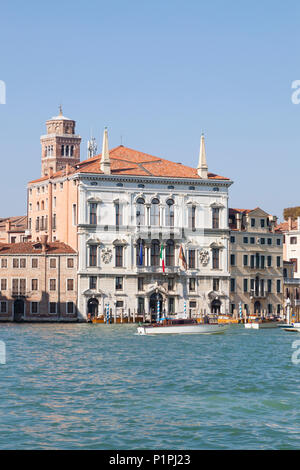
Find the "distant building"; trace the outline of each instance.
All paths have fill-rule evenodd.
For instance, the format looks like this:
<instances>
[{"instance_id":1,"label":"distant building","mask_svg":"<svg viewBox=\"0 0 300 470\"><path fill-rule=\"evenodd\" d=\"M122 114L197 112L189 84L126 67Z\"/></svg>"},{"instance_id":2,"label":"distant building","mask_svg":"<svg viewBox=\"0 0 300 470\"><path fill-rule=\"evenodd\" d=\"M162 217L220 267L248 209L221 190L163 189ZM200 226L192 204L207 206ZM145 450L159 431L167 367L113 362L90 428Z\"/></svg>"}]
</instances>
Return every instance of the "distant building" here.
<instances>
[{"instance_id":1,"label":"distant building","mask_svg":"<svg viewBox=\"0 0 300 470\"><path fill-rule=\"evenodd\" d=\"M228 225L228 191L232 181L228 178L209 172L207 167L204 140L202 135L198 166L193 168L125 147L121 145L109 151L107 129L104 133L102 153L79 163L80 137L74 134L75 122L60 115L47 122L47 135L42 137L42 176L28 184L28 224L33 241L39 241L43 235L47 235L50 243L59 240L78 250L79 257L78 284L78 306L82 315L103 313L108 304L112 312L136 312L148 314L159 310L169 314L179 312L193 315L207 312L224 313L229 310L229 280L228 257L229 230ZM62 153L66 151L67 144L69 153L62 158ZM70 152L70 145L74 146L72 156ZM164 259L165 269L161 266Z\"/></svg>"},{"instance_id":2,"label":"distant building","mask_svg":"<svg viewBox=\"0 0 300 470\"><path fill-rule=\"evenodd\" d=\"M13 216L15 217L3 218L0 219L0 243L17 243L29 241L30 237L30 234L27 229L27 216Z\"/></svg>"},{"instance_id":3,"label":"distant building","mask_svg":"<svg viewBox=\"0 0 300 470\"><path fill-rule=\"evenodd\" d=\"M230 312L238 314L241 305L243 314L283 314L283 235L275 231L276 219L261 209L257 208L252 210L246 209L229 209L230 244L229 259L231 276L230 283Z\"/></svg>"},{"instance_id":4,"label":"distant building","mask_svg":"<svg viewBox=\"0 0 300 470\"><path fill-rule=\"evenodd\" d=\"M0 244L0 321L74 321L78 320L77 303L77 254L72 248L61 242L47 243L45 236L41 242L34 242L7 244Z\"/></svg>"},{"instance_id":5,"label":"distant building","mask_svg":"<svg viewBox=\"0 0 300 470\"><path fill-rule=\"evenodd\" d=\"M295 264L291 261L283 261L283 271L284 293L284 304L286 305L287 299L290 299L291 316L291 321L300 321L300 278L294 278L294 270Z\"/></svg>"},{"instance_id":6,"label":"distant building","mask_svg":"<svg viewBox=\"0 0 300 470\"><path fill-rule=\"evenodd\" d=\"M276 226L276 230L278 233L282 233L284 237L284 261L291 261L294 265L294 277L300 279L300 217L294 219L289 216L288 220Z\"/></svg>"}]
</instances>

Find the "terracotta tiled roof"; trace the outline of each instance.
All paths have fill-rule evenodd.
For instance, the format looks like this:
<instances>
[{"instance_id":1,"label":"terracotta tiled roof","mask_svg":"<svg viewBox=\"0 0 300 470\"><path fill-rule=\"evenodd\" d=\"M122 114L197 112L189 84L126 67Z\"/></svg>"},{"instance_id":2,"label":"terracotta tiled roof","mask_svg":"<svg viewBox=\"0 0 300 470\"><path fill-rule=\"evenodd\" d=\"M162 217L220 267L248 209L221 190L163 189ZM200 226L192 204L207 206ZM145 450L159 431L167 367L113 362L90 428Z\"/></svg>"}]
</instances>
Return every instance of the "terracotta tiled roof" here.
<instances>
[{"instance_id":1,"label":"terracotta tiled roof","mask_svg":"<svg viewBox=\"0 0 300 470\"><path fill-rule=\"evenodd\" d=\"M36 254L42 254L42 247L41 242L26 242L23 243L0 244L0 256L2 255L19 254L17 255ZM62 242L49 242L46 246L46 250L48 254L76 254L76 251L68 245Z\"/></svg>"},{"instance_id":2,"label":"terracotta tiled roof","mask_svg":"<svg viewBox=\"0 0 300 470\"><path fill-rule=\"evenodd\" d=\"M289 222L287 221L280 224L279 224L275 227L275 231L278 232L288 232L289 230ZM291 223L291 230L297 230L298 228L298 224L297 220L292 220Z\"/></svg>"},{"instance_id":3,"label":"terracotta tiled roof","mask_svg":"<svg viewBox=\"0 0 300 470\"><path fill-rule=\"evenodd\" d=\"M27 227L27 216L13 216L15 217L5 218L0 218L0 231L5 231L6 229L6 223L10 221L10 231L17 232L23 232Z\"/></svg>"},{"instance_id":4,"label":"terracotta tiled roof","mask_svg":"<svg viewBox=\"0 0 300 470\"><path fill-rule=\"evenodd\" d=\"M201 179L197 173L196 169L177 163L122 146L119 146L109 151L111 163L111 175L153 176L156 177L181 178ZM101 174L100 165L101 154L79 163L76 168L70 167L70 173L92 173ZM229 178L208 172L208 179L229 181ZM65 170L53 174L53 178L65 175ZM31 183L41 182L49 178L46 176L30 182Z\"/></svg>"}]
</instances>

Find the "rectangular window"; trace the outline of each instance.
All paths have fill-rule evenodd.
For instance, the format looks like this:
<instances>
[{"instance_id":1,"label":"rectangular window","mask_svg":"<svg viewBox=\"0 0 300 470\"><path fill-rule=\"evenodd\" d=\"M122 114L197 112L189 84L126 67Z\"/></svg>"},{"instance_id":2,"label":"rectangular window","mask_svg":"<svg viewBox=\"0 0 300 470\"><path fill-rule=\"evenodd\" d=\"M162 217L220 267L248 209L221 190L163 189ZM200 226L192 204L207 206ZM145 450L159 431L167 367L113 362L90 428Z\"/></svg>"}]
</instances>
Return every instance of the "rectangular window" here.
<instances>
[{"instance_id":1,"label":"rectangular window","mask_svg":"<svg viewBox=\"0 0 300 470\"><path fill-rule=\"evenodd\" d=\"M75 307L74 302L67 302L67 309L66 313L69 314L73 314L75 309L73 308Z\"/></svg>"},{"instance_id":2,"label":"rectangular window","mask_svg":"<svg viewBox=\"0 0 300 470\"><path fill-rule=\"evenodd\" d=\"M248 244L248 237L243 237L243 242L244 244Z\"/></svg>"},{"instance_id":3,"label":"rectangular window","mask_svg":"<svg viewBox=\"0 0 300 470\"><path fill-rule=\"evenodd\" d=\"M235 243L235 237L233 236L230 237L230 242L233 243Z\"/></svg>"},{"instance_id":4,"label":"rectangular window","mask_svg":"<svg viewBox=\"0 0 300 470\"><path fill-rule=\"evenodd\" d=\"M168 277L168 290L172 291L174 290L175 282L174 277Z\"/></svg>"},{"instance_id":5,"label":"rectangular window","mask_svg":"<svg viewBox=\"0 0 300 470\"><path fill-rule=\"evenodd\" d=\"M255 237L250 237L250 244L255 244Z\"/></svg>"},{"instance_id":6,"label":"rectangular window","mask_svg":"<svg viewBox=\"0 0 300 470\"><path fill-rule=\"evenodd\" d=\"M264 269L265 267L265 257L263 254L260 258L261 264L261 268Z\"/></svg>"},{"instance_id":7,"label":"rectangular window","mask_svg":"<svg viewBox=\"0 0 300 470\"><path fill-rule=\"evenodd\" d=\"M144 289L144 278L142 277L138 277L138 289L139 291L143 291Z\"/></svg>"},{"instance_id":8,"label":"rectangular window","mask_svg":"<svg viewBox=\"0 0 300 470\"><path fill-rule=\"evenodd\" d=\"M214 278L213 281L213 291L218 292L220 288L220 280L218 278Z\"/></svg>"},{"instance_id":9,"label":"rectangular window","mask_svg":"<svg viewBox=\"0 0 300 470\"><path fill-rule=\"evenodd\" d=\"M49 313L52 314L56 314L57 307L57 303L55 302L50 302L49 305Z\"/></svg>"},{"instance_id":10,"label":"rectangular window","mask_svg":"<svg viewBox=\"0 0 300 470\"><path fill-rule=\"evenodd\" d=\"M195 228L195 223L196 207L194 206L192 206L188 208L188 228L194 230Z\"/></svg>"},{"instance_id":11,"label":"rectangular window","mask_svg":"<svg viewBox=\"0 0 300 470\"><path fill-rule=\"evenodd\" d=\"M38 302L31 302L31 312L32 314L36 314L39 313L38 310L38 304L39 306Z\"/></svg>"},{"instance_id":12,"label":"rectangular window","mask_svg":"<svg viewBox=\"0 0 300 470\"><path fill-rule=\"evenodd\" d=\"M174 314L175 312L175 301L174 297L169 297L168 302L168 313L170 314Z\"/></svg>"},{"instance_id":13,"label":"rectangular window","mask_svg":"<svg viewBox=\"0 0 300 470\"><path fill-rule=\"evenodd\" d=\"M19 268L19 259L15 258L13 260L13 268Z\"/></svg>"},{"instance_id":14,"label":"rectangular window","mask_svg":"<svg viewBox=\"0 0 300 470\"><path fill-rule=\"evenodd\" d=\"M123 277L116 277L116 290L123 290Z\"/></svg>"},{"instance_id":15,"label":"rectangular window","mask_svg":"<svg viewBox=\"0 0 300 470\"><path fill-rule=\"evenodd\" d=\"M267 256L267 266L270 267L272 266L272 256L268 255L270 256Z\"/></svg>"},{"instance_id":16,"label":"rectangular window","mask_svg":"<svg viewBox=\"0 0 300 470\"><path fill-rule=\"evenodd\" d=\"M189 278L189 291L193 291L193 293L196 289L196 279L194 278Z\"/></svg>"},{"instance_id":17,"label":"rectangular window","mask_svg":"<svg viewBox=\"0 0 300 470\"><path fill-rule=\"evenodd\" d=\"M255 219L253 218L251 218L251 227L255 227Z\"/></svg>"},{"instance_id":18,"label":"rectangular window","mask_svg":"<svg viewBox=\"0 0 300 470\"><path fill-rule=\"evenodd\" d=\"M67 291L73 291L74 289L74 279L67 279Z\"/></svg>"},{"instance_id":19,"label":"rectangular window","mask_svg":"<svg viewBox=\"0 0 300 470\"><path fill-rule=\"evenodd\" d=\"M1 268L7 268L7 259L3 258L2 260L1 258Z\"/></svg>"},{"instance_id":20,"label":"rectangular window","mask_svg":"<svg viewBox=\"0 0 300 470\"><path fill-rule=\"evenodd\" d=\"M33 291L37 291L38 289L38 279L32 279L31 284L31 290Z\"/></svg>"},{"instance_id":21,"label":"rectangular window","mask_svg":"<svg viewBox=\"0 0 300 470\"><path fill-rule=\"evenodd\" d=\"M97 264L97 246L95 245L90 245L89 250L89 266L91 267L95 267Z\"/></svg>"},{"instance_id":22,"label":"rectangular window","mask_svg":"<svg viewBox=\"0 0 300 470\"><path fill-rule=\"evenodd\" d=\"M230 290L231 292L235 292L235 280L236 279L232 278L230 280Z\"/></svg>"},{"instance_id":23,"label":"rectangular window","mask_svg":"<svg viewBox=\"0 0 300 470\"><path fill-rule=\"evenodd\" d=\"M144 302L144 298L142 297L138 297L138 314L141 315L145 313Z\"/></svg>"},{"instance_id":24,"label":"rectangular window","mask_svg":"<svg viewBox=\"0 0 300 470\"><path fill-rule=\"evenodd\" d=\"M235 255L233 254L231 254L230 258L230 262L231 266L235 266Z\"/></svg>"},{"instance_id":25,"label":"rectangular window","mask_svg":"<svg viewBox=\"0 0 300 470\"><path fill-rule=\"evenodd\" d=\"M97 223L97 203L90 203L89 206L89 223L92 225L96 225Z\"/></svg>"},{"instance_id":26,"label":"rectangular window","mask_svg":"<svg viewBox=\"0 0 300 470\"><path fill-rule=\"evenodd\" d=\"M269 238L267 240L268 245L272 245L272 240L273 239Z\"/></svg>"},{"instance_id":27,"label":"rectangular window","mask_svg":"<svg viewBox=\"0 0 300 470\"><path fill-rule=\"evenodd\" d=\"M255 267L255 255L251 255L250 260L250 267L253 268Z\"/></svg>"},{"instance_id":28,"label":"rectangular window","mask_svg":"<svg viewBox=\"0 0 300 470\"><path fill-rule=\"evenodd\" d=\"M56 214L53 214L52 221L52 229L55 230L56 230Z\"/></svg>"},{"instance_id":29,"label":"rectangular window","mask_svg":"<svg viewBox=\"0 0 300 470\"><path fill-rule=\"evenodd\" d=\"M243 255L243 264L244 266L248 266L248 255Z\"/></svg>"},{"instance_id":30,"label":"rectangular window","mask_svg":"<svg viewBox=\"0 0 300 470\"><path fill-rule=\"evenodd\" d=\"M89 288L93 290L97 288L97 277L95 276L90 276L89 279Z\"/></svg>"},{"instance_id":31,"label":"rectangular window","mask_svg":"<svg viewBox=\"0 0 300 470\"><path fill-rule=\"evenodd\" d=\"M244 291L245 293L248 292L248 279L244 279Z\"/></svg>"},{"instance_id":32,"label":"rectangular window","mask_svg":"<svg viewBox=\"0 0 300 470\"><path fill-rule=\"evenodd\" d=\"M189 250L188 255L189 267L190 269L194 269L195 267L195 250Z\"/></svg>"},{"instance_id":33,"label":"rectangular window","mask_svg":"<svg viewBox=\"0 0 300 470\"><path fill-rule=\"evenodd\" d=\"M31 265L32 263L32 268L38 268L38 259L36 258L32 258L32 262Z\"/></svg>"},{"instance_id":34,"label":"rectangular window","mask_svg":"<svg viewBox=\"0 0 300 470\"><path fill-rule=\"evenodd\" d=\"M119 300L117 301L116 302L116 308L123 308L124 304L124 302Z\"/></svg>"},{"instance_id":35,"label":"rectangular window","mask_svg":"<svg viewBox=\"0 0 300 470\"><path fill-rule=\"evenodd\" d=\"M279 280L277 280L277 293L281 293L281 281Z\"/></svg>"},{"instance_id":36,"label":"rectangular window","mask_svg":"<svg viewBox=\"0 0 300 470\"><path fill-rule=\"evenodd\" d=\"M70 268L74 268L74 259L72 258L68 258L67 261L67 267Z\"/></svg>"},{"instance_id":37,"label":"rectangular window","mask_svg":"<svg viewBox=\"0 0 300 470\"><path fill-rule=\"evenodd\" d=\"M121 208L119 203L115 203L115 208L116 222L116 226L119 226L123 224L122 219L122 213Z\"/></svg>"},{"instance_id":38,"label":"rectangular window","mask_svg":"<svg viewBox=\"0 0 300 470\"><path fill-rule=\"evenodd\" d=\"M277 267L280 267L281 265L281 257L279 256L277 256Z\"/></svg>"},{"instance_id":39,"label":"rectangular window","mask_svg":"<svg viewBox=\"0 0 300 470\"><path fill-rule=\"evenodd\" d=\"M273 280L269 279L267 281L267 287L268 293L271 293L272 291L272 281Z\"/></svg>"},{"instance_id":40,"label":"rectangular window","mask_svg":"<svg viewBox=\"0 0 300 470\"><path fill-rule=\"evenodd\" d=\"M277 245L280 246L281 244L281 239L277 239Z\"/></svg>"},{"instance_id":41,"label":"rectangular window","mask_svg":"<svg viewBox=\"0 0 300 470\"><path fill-rule=\"evenodd\" d=\"M261 219L260 222L261 228L264 228L265 226L265 219Z\"/></svg>"},{"instance_id":42,"label":"rectangular window","mask_svg":"<svg viewBox=\"0 0 300 470\"><path fill-rule=\"evenodd\" d=\"M56 289L56 279L50 279L50 291L55 291Z\"/></svg>"},{"instance_id":43,"label":"rectangular window","mask_svg":"<svg viewBox=\"0 0 300 470\"><path fill-rule=\"evenodd\" d=\"M1 291L3 291L7 290L7 279L1 279Z\"/></svg>"},{"instance_id":44,"label":"rectangular window","mask_svg":"<svg viewBox=\"0 0 300 470\"><path fill-rule=\"evenodd\" d=\"M26 268L26 258L21 258L20 261L20 268Z\"/></svg>"},{"instance_id":45,"label":"rectangular window","mask_svg":"<svg viewBox=\"0 0 300 470\"><path fill-rule=\"evenodd\" d=\"M56 258L50 258L50 268L52 269L56 269Z\"/></svg>"},{"instance_id":46,"label":"rectangular window","mask_svg":"<svg viewBox=\"0 0 300 470\"><path fill-rule=\"evenodd\" d=\"M123 267L123 246L116 245L118 246L115 247L116 261L116 267Z\"/></svg>"},{"instance_id":47,"label":"rectangular window","mask_svg":"<svg viewBox=\"0 0 300 470\"><path fill-rule=\"evenodd\" d=\"M261 238L260 241L261 245L264 245L265 243L265 238Z\"/></svg>"},{"instance_id":48,"label":"rectangular window","mask_svg":"<svg viewBox=\"0 0 300 470\"><path fill-rule=\"evenodd\" d=\"M219 259L219 254L220 250L217 248L213 248L212 253L212 264L213 269L219 269L220 264Z\"/></svg>"},{"instance_id":49,"label":"rectangular window","mask_svg":"<svg viewBox=\"0 0 300 470\"><path fill-rule=\"evenodd\" d=\"M219 208L213 208L212 211L212 228L214 229L218 229L219 227L219 212L220 212Z\"/></svg>"},{"instance_id":50,"label":"rectangular window","mask_svg":"<svg viewBox=\"0 0 300 470\"><path fill-rule=\"evenodd\" d=\"M3 313L7 313L7 301L1 301L0 304L0 312Z\"/></svg>"},{"instance_id":51,"label":"rectangular window","mask_svg":"<svg viewBox=\"0 0 300 470\"><path fill-rule=\"evenodd\" d=\"M73 204L72 209L72 218L73 226L76 226L77 224L77 208L76 204Z\"/></svg>"}]
</instances>

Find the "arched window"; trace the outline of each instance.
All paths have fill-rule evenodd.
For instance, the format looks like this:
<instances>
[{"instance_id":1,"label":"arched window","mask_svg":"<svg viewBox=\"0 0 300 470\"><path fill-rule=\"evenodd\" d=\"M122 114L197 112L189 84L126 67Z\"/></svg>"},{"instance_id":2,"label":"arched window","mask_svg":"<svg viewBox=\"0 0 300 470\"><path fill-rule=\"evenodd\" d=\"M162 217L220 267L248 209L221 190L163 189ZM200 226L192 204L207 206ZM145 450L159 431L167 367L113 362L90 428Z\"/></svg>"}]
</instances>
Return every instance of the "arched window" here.
<instances>
[{"instance_id":1,"label":"arched window","mask_svg":"<svg viewBox=\"0 0 300 470\"><path fill-rule=\"evenodd\" d=\"M66 145L65 154L65 156L69 156L69 145Z\"/></svg>"},{"instance_id":2,"label":"arched window","mask_svg":"<svg viewBox=\"0 0 300 470\"><path fill-rule=\"evenodd\" d=\"M136 211L136 222L137 226L141 225L145 225L145 202L143 198L138 198L137 202Z\"/></svg>"},{"instance_id":3,"label":"arched window","mask_svg":"<svg viewBox=\"0 0 300 470\"><path fill-rule=\"evenodd\" d=\"M41 210L44 210L44 201L41 201Z\"/></svg>"},{"instance_id":4,"label":"arched window","mask_svg":"<svg viewBox=\"0 0 300 470\"><path fill-rule=\"evenodd\" d=\"M174 241L172 240L168 240L166 244L166 266L174 266L175 262L175 250Z\"/></svg>"},{"instance_id":5,"label":"arched window","mask_svg":"<svg viewBox=\"0 0 300 470\"><path fill-rule=\"evenodd\" d=\"M62 145L61 148L61 156L64 156L64 145Z\"/></svg>"},{"instance_id":6,"label":"arched window","mask_svg":"<svg viewBox=\"0 0 300 470\"><path fill-rule=\"evenodd\" d=\"M166 226L173 227L174 227L174 202L172 199L168 199L166 202L167 205L166 210Z\"/></svg>"},{"instance_id":7,"label":"arched window","mask_svg":"<svg viewBox=\"0 0 300 470\"><path fill-rule=\"evenodd\" d=\"M74 147L75 146L71 145L70 150L70 156L73 156L74 152Z\"/></svg>"},{"instance_id":8,"label":"arched window","mask_svg":"<svg viewBox=\"0 0 300 470\"><path fill-rule=\"evenodd\" d=\"M160 257L159 259L160 253L160 245L159 240L152 240L151 245L151 266L159 266L160 262Z\"/></svg>"},{"instance_id":9,"label":"arched window","mask_svg":"<svg viewBox=\"0 0 300 470\"><path fill-rule=\"evenodd\" d=\"M150 225L154 226L158 226L160 222L159 213L159 200L156 198L155 197L152 201L150 212Z\"/></svg>"}]
</instances>

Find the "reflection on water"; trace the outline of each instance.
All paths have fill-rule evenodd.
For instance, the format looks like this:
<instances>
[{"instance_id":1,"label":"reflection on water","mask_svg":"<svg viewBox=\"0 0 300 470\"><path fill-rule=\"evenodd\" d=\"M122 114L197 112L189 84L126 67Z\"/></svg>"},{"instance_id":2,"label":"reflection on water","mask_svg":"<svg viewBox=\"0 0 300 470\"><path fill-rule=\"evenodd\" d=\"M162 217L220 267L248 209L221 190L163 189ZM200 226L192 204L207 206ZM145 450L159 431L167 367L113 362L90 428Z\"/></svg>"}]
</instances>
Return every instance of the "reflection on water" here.
<instances>
[{"instance_id":1,"label":"reflection on water","mask_svg":"<svg viewBox=\"0 0 300 470\"><path fill-rule=\"evenodd\" d=\"M7 364L0 366L1 393L0 410L0 449L119 449L160 449L164 448L183 449L222 449L235 448L262 449L299 448L299 367L291 363L291 344L293 339L282 331L248 331L239 326L232 327L223 335L144 337L136 336L134 325L25 325L1 324L0 337L7 344Z\"/></svg>"}]
</instances>

